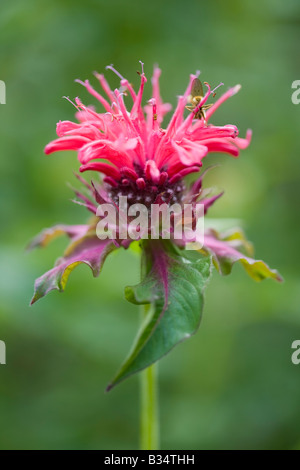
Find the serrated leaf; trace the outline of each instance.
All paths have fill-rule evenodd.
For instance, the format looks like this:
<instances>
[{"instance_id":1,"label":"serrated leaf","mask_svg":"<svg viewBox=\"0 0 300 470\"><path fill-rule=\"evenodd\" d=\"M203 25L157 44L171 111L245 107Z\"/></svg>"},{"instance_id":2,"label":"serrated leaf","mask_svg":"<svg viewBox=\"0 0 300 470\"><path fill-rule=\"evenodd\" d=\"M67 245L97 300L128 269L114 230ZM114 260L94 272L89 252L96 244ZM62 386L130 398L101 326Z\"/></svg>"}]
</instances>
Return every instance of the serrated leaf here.
<instances>
[{"instance_id":1,"label":"serrated leaf","mask_svg":"<svg viewBox=\"0 0 300 470\"><path fill-rule=\"evenodd\" d=\"M135 286L126 288L125 293L127 300L136 304L151 304L151 308L138 334L130 354L118 373L107 389L109 390L118 383L133 374L147 367L169 352L174 346L195 333L199 326L203 305L203 290L210 275L211 262L210 257L200 255L196 252L176 249L170 242L152 241L147 243L146 251L145 276L142 282Z\"/></svg>"},{"instance_id":2,"label":"serrated leaf","mask_svg":"<svg viewBox=\"0 0 300 470\"><path fill-rule=\"evenodd\" d=\"M254 280L259 281L268 278L276 280L280 282L283 280L277 270L271 269L263 260L256 260L248 256L253 254L253 248L250 242L248 242L244 236L242 231L235 231L231 233L219 234L215 230L211 230L205 234L204 250L213 255L213 263L221 274L226 275L231 272L233 264L237 262L241 263L247 272Z\"/></svg>"},{"instance_id":3,"label":"serrated leaf","mask_svg":"<svg viewBox=\"0 0 300 470\"><path fill-rule=\"evenodd\" d=\"M89 225L67 225L59 224L52 227L43 230L36 236L32 240L27 246L27 250L31 250L38 247L45 247L53 240L65 234L72 240L76 240L83 237L89 229Z\"/></svg>"},{"instance_id":4,"label":"serrated leaf","mask_svg":"<svg viewBox=\"0 0 300 470\"><path fill-rule=\"evenodd\" d=\"M94 277L98 276L106 257L115 247L111 240L100 240L94 235L90 235L71 243L70 247L66 251L67 255L57 261L54 268L44 274L35 281L34 294L30 304L32 304L53 290L56 289L61 292L64 290L70 274L76 266L83 263L89 266L93 273Z\"/></svg>"}]
</instances>

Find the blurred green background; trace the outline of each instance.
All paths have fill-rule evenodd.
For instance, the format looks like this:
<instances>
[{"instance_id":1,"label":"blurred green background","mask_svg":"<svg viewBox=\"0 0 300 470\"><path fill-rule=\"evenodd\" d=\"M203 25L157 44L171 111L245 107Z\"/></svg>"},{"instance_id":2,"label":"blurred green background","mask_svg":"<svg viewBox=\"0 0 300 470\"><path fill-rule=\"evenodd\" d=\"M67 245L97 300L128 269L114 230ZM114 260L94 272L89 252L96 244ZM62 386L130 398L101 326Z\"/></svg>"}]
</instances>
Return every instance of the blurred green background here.
<instances>
[{"instance_id":1,"label":"blurred green background","mask_svg":"<svg viewBox=\"0 0 300 470\"><path fill-rule=\"evenodd\" d=\"M0 107L1 272L0 337L7 345L7 366L0 366L0 449L136 449L138 445L138 377L131 378L108 394L103 391L129 350L138 325L138 309L124 301L123 287L138 280L138 260L133 254L120 251L108 259L100 278L94 279L86 266L74 270L64 295L54 292L29 309L34 279L50 268L65 246L65 240L57 240L46 250L25 254L24 249L30 238L43 228L58 223L83 223L88 216L85 209L71 203L72 193L65 182L76 183L72 171L79 169L75 153L61 153L45 158L42 147L55 137L55 124L60 119L73 119L74 109L62 96L79 97L88 105L96 102L73 80L89 78L95 86L93 71L103 72L107 64L113 63L120 72L137 86L140 59L149 79L155 62L162 67L161 87L163 98L175 106L177 96L185 89L189 74L201 69L203 79L214 85L223 80L226 87L241 83L243 89L215 114L214 124L237 124L243 137L248 127L253 128L253 142L237 161L229 156L209 156L206 163L222 162L206 181L226 190L225 194L209 213L211 217L242 218L247 235L255 244L257 256L279 270L285 279L283 286L270 281L257 283L248 278L240 266L235 266L231 276L222 278L215 272L206 293L206 303L201 327L197 335L177 348L160 363L161 438L163 449L300 449L300 367L291 363L292 341L300 339L299 238L299 202L300 190L299 127L300 107L291 103L292 81L300 79L299 58L300 5L298 0L225 1L140 1L17 0L0 3L0 79L6 82L8 102ZM119 83L109 70L106 75L114 87Z\"/></svg>"}]
</instances>

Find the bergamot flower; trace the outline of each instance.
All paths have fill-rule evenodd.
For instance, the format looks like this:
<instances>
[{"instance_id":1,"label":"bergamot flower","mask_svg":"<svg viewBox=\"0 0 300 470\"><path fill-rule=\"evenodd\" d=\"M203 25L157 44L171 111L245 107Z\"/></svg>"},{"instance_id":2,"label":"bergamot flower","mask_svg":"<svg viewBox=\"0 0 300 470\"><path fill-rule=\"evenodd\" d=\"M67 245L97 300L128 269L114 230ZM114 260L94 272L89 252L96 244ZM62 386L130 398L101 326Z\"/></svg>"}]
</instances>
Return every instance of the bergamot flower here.
<instances>
[{"instance_id":1,"label":"bergamot flower","mask_svg":"<svg viewBox=\"0 0 300 470\"><path fill-rule=\"evenodd\" d=\"M129 81L121 76L112 66L108 67L120 77L120 87L112 91L103 75L96 74L105 96L96 91L87 80L83 82L79 81L99 103L99 109L84 105L79 98L75 99L76 116L77 122L61 121L57 124L57 139L49 143L44 150L46 154L64 150L73 150L77 152L80 172L92 171L95 176L90 184L77 175L88 194L76 190L76 196L94 216L88 224L71 226L59 225L43 231L31 242L31 247L44 246L52 239L65 233L71 241L62 258L58 259L54 267L36 281L33 303L54 289L63 291L71 272L77 265L84 263L91 267L94 276L98 276L106 256L115 249L127 249L133 241L140 239L143 256L143 281L137 286L125 288L126 299L136 304L152 304L148 317L137 337L134 348L110 386L153 363L169 351L174 345L193 334L198 329L203 303L203 290L210 275L212 262L222 274L228 274L236 261L240 261L249 274L257 281L268 277L281 281L280 275L260 260L252 259L253 249L241 230L219 233L206 226L200 250L187 250L191 240L183 236L180 241L174 237L174 220L169 227L169 239L160 231L155 240L151 239L151 230L138 232L134 240L128 236L120 236L120 224L110 228L110 238L99 238L97 230L99 219L98 206L110 204L122 217L122 224L129 225L133 216L121 214L120 200L125 197L129 208L141 203L148 211L153 205L166 206L191 204L193 209L200 202L205 210L199 215L195 209L192 214L192 222L196 227L199 218L204 216L209 208L222 194L213 195L203 188L203 173L189 186L184 179L188 174L200 172L203 159L213 152L225 153L235 157L250 144L251 130L247 131L246 138L241 138L235 125L214 126L210 121L219 106L239 91L240 85L233 86L211 105L207 103L216 92L206 83L207 92L193 101L193 88L199 81L196 75L190 75L189 83L183 95L179 96L177 106L167 125L163 126L164 117L172 108L161 100L159 85L160 69L155 66L152 81L152 97L147 103L143 103L143 94L147 81L142 65L139 90L137 94Z\"/></svg>"}]
</instances>

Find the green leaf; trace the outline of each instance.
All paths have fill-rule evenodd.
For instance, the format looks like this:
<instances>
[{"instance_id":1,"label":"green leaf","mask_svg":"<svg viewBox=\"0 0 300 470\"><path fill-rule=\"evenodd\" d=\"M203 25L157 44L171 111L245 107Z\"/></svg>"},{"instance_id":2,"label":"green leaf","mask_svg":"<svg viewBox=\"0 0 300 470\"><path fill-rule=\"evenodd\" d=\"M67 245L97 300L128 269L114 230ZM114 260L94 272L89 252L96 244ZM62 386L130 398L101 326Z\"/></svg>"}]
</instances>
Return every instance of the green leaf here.
<instances>
[{"instance_id":1,"label":"green leaf","mask_svg":"<svg viewBox=\"0 0 300 470\"><path fill-rule=\"evenodd\" d=\"M179 250L169 242L155 241L151 240L145 244L144 257L144 268L145 276L141 283L132 287L126 287L125 294L127 300L135 304L151 304L151 308L142 325L129 356L107 389L108 390L129 376L147 367L169 352L174 346L194 334L199 327L203 306L203 291L211 273L211 257L200 255L196 252Z\"/></svg>"}]
</instances>

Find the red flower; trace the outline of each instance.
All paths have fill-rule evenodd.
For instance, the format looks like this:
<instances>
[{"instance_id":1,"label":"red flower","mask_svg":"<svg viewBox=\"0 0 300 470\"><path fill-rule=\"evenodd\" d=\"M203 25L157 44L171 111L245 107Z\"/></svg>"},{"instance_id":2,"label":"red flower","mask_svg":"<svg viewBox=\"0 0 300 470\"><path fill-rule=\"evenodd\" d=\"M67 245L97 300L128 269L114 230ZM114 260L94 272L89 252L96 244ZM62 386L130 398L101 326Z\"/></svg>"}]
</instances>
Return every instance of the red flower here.
<instances>
[{"instance_id":1,"label":"red flower","mask_svg":"<svg viewBox=\"0 0 300 470\"><path fill-rule=\"evenodd\" d=\"M56 125L59 138L49 143L45 149L46 155L61 150L76 150L81 164L80 171L92 170L104 173L108 191L112 199L117 200L119 195L125 195L130 199L148 204L154 202L158 195L168 190L171 195L174 184L190 173L197 172L202 165L202 159L210 152L225 152L235 157L239 156L239 149L248 147L251 137L251 130L244 139L238 137L238 130L235 125L215 126L208 123L212 115L219 106L240 89L239 85L229 89L207 112L207 120L194 118L213 92L208 84L206 93L194 110L184 119L184 113L191 91L192 83L196 76L192 74L184 95L179 97L177 107L165 129L161 127L164 116L171 109L170 105L162 102L159 89L159 78L161 71L155 67L152 79L152 97L143 109L142 102L144 87L147 80L142 68L140 89L136 95L131 84L110 66L113 71L120 77L120 89L111 90L103 75L96 75L108 99L98 93L87 81L81 83L103 106L105 112L99 113L81 103L80 98L76 98L77 118L79 122L61 121ZM133 103L130 110L125 107L124 97L129 93ZM170 203L177 199L174 191Z\"/></svg>"},{"instance_id":2,"label":"red flower","mask_svg":"<svg viewBox=\"0 0 300 470\"><path fill-rule=\"evenodd\" d=\"M121 236L120 227L129 227L131 223L119 200L120 196L126 196L131 210L133 204L140 203L147 212L152 204L168 207L174 203L185 210L187 202L193 209L190 214L184 213L184 223L197 224L209 208L222 194L213 195L202 188L202 180L205 172L186 190L183 179L187 174L199 171L204 157L210 152L225 152L237 158L240 149L248 147L252 131L248 131L245 139L239 138L237 129L235 125L214 126L209 123L211 117L220 105L240 89L239 85L231 88L212 105L205 104L213 91L207 83L207 93L203 96L201 83L192 74L185 93L179 97L177 107L165 129L161 127L164 116L170 109L170 105L162 103L159 90L160 69L155 68L152 80L153 94L147 105L142 108L142 99L146 78L142 68L140 89L136 95L130 83L109 66L120 78L121 89L111 90L103 75L96 75L108 99L102 96L92 88L88 81L80 82L103 106L104 112L98 113L75 98L78 123L67 121L59 122L57 126L58 139L48 144L45 149L46 154L61 150L77 150L81 172L92 170L104 174L105 191L99 185L89 184L78 175L88 191L88 196L75 191L77 196L88 210L97 215L86 225L67 226L59 225L43 231L32 242L30 247L45 246L55 237L66 234L71 241L63 255L52 269L36 280L32 304L55 289L63 292L72 269L83 263L90 267L94 276L98 276L106 257L114 250L121 246L127 248L132 241L131 237ZM143 265L142 280L139 285L126 287L125 293L127 300L135 304L151 304L150 317L143 325L131 353L110 385L108 389L130 375L150 365L168 352L178 343L195 333L199 325L203 303L203 291L211 272L211 261L222 274L229 274L235 262L240 262L249 274L256 280L270 278L281 281L279 273L260 260L254 260L252 247L240 230L222 233L206 228L201 240L201 233L196 230L193 241L200 242L201 249L193 246L193 252L189 251L190 237L185 234L178 244L175 240L174 231L176 224L173 219L173 225L164 231L158 223L157 237L147 236L143 239L143 234L149 234L150 229L142 230L140 221L136 232L142 248ZM99 207L108 202L110 208L116 209L122 220L118 227L114 220L108 224L113 236L107 239L98 235ZM125 106L124 98L129 93L133 102L129 112ZM198 216L196 202L203 204L203 212ZM184 118L187 103L190 113ZM170 240L163 239L167 230Z\"/></svg>"}]
</instances>

